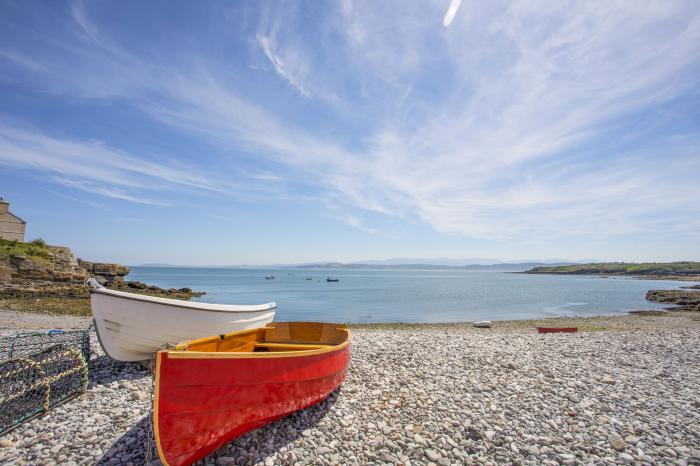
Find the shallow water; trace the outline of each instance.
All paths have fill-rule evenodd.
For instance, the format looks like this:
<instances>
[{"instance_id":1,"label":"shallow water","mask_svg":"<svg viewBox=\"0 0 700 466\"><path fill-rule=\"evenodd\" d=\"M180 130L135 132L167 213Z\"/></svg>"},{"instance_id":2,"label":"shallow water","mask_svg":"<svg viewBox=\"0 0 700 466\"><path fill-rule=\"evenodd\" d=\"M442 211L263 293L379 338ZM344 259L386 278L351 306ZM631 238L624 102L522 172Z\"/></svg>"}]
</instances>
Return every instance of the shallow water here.
<instances>
[{"instance_id":1,"label":"shallow water","mask_svg":"<svg viewBox=\"0 0 700 466\"><path fill-rule=\"evenodd\" d=\"M582 276L531 275L495 271L473 270L418 271L400 270L275 269L136 267L132 268L127 280L138 280L164 287L187 287L208 293L198 301L235 304L253 304L274 301L279 305L276 320L308 320L350 322L442 322L484 320L529 319L557 316L584 316L617 314L636 309L659 309L665 306L645 301L645 294L649 289L674 288L684 283L673 281L644 280ZM328 276L340 278L338 283L325 282ZM275 279L265 280L267 274L275 275Z\"/></svg>"}]
</instances>

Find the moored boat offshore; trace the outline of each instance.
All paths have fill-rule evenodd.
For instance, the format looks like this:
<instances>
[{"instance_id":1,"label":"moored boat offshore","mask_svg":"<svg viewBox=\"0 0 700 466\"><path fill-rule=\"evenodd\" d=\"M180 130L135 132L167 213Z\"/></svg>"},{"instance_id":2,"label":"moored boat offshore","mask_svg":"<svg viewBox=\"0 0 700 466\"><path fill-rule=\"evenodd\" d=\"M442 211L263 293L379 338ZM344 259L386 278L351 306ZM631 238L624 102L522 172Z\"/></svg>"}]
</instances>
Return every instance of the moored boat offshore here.
<instances>
[{"instance_id":1,"label":"moored boat offshore","mask_svg":"<svg viewBox=\"0 0 700 466\"><path fill-rule=\"evenodd\" d=\"M350 336L346 326L338 324L300 322L276 323L266 327L196 340L180 344L173 350L159 350L156 356L153 419L157 449L163 463L172 466L188 465L204 457L240 435L323 400L344 381L350 360L349 346Z\"/></svg>"},{"instance_id":2,"label":"moored boat offshore","mask_svg":"<svg viewBox=\"0 0 700 466\"><path fill-rule=\"evenodd\" d=\"M114 359L122 361L138 361L150 359L155 351L167 344L176 344L182 341L218 334L243 330L265 326L273 320L276 310L275 302L257 305L229 305L202 303L155 297L112 290L102 287L93 279L91 283L91 307L96 331L101 344L106 354Z\"/></svg>"}]
</instances>

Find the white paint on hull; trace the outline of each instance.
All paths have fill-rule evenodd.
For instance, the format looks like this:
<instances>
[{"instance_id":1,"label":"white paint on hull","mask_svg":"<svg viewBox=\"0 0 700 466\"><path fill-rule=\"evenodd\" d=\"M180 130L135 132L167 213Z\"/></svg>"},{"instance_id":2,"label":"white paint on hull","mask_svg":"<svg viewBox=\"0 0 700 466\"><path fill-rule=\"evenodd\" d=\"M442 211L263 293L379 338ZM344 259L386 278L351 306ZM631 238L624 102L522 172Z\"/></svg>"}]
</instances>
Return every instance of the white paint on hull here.
<instances>
[{"instance_id":1,"label":"white paint on hull","mask_svg":"<svg viewBox=\"0 0 700 466\"><path fill-rule=\"evenodd\" d=\"M104 350L111 358L122 361L139 361L149 359L154 351L166 344L176 344L183 341L265 326L273 320L276 310L276 303L256 305L227 305L189 302L171 299L151 297L101 288L96 288L91 291L91 305L97 333Z\"/></svg>"},{"instance_id":2,"label":"white paint on hull","mask_svg":"<svg viewBox=\"0 0 700 466\"><path fill-rule=\"evenodd\" d=\"M492 326L492 322L490 321L477 321L473 322L473 327L482 328L491 328Z\"/></svg>"}]
</instances>

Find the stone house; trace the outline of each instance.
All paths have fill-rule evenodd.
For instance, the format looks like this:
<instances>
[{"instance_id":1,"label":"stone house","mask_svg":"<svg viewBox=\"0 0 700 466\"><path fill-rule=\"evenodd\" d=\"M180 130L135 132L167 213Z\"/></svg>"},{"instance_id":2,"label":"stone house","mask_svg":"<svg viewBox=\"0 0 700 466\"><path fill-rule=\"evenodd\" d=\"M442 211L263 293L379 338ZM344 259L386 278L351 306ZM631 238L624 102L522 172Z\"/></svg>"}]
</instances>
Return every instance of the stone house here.
<instances>
[{"instance_id":1,"label":"stone house","mask_svg":"<svg viewBox=\"0 0 700 466\"><path fill-rule=\"evenodd\" d=\"M9 202L4 200L0 196L0 238L8 240L16 240L24 243L26 222L20 218L9 212Z\"/></svg>"}]
</instances>

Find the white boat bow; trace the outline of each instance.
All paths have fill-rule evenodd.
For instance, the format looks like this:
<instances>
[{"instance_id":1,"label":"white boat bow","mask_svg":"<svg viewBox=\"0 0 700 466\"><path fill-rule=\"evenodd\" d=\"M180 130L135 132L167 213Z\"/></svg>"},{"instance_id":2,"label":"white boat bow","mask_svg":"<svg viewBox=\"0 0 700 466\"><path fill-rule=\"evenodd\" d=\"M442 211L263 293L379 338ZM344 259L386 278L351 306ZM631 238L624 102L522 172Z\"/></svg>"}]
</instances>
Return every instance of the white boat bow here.
<instances>
[{"instance_id":1,"label":"white boat bow","mask_svg":"<svg viewBox=\"0 0 700 466\"><path fill-rule=\"evenodd\" d=\"M91 278L91 306L97 334L104 351L114 359L122 361L137 361L149 359L154 351L167 344L176 344L181 341L265 326L273 320L276 310L276 302L256 305L230 305L194 302L149 296L107 289Z\"/></svg>"}]
</instances>

